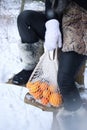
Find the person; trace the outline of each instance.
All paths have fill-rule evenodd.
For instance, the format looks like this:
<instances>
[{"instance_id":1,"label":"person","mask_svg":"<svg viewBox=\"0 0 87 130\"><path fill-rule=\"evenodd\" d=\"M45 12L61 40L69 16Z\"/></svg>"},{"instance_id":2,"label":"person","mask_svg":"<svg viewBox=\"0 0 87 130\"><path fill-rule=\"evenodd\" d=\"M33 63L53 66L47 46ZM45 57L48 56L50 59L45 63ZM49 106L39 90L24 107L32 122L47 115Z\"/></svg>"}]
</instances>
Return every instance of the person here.
<instances>
[{"instance_id":1,"label":"person","mask_svg":"<svg viewBox=\"0 0 87 130\"><path fill-rule=\"evenodd\" d=\"M45 3L45 11L41 11L27 10L23 11L18 17L17 22L19 32L21 39L21 44L19 45L21 58L24 65L24 69L13 77L13 81L11 81L15 84L25 84L28 80L33 70L39 59L40 55L42 52L42 46L44 46L47 50L49 51L55 49L56 47L61 48L61 52L59 58L58 79L58 83L60 90L61 93L63 97L64 103L64 108L71 111L74 110L74 111L81 107L82 103L82 101L79 93L75 83L75 78L76 74L81 66L85 61L87 57L87 1L85 0L46 0ZM44 45L43 45L40 42L41 39L44 43Z\"/></svg>"}]
</instances>

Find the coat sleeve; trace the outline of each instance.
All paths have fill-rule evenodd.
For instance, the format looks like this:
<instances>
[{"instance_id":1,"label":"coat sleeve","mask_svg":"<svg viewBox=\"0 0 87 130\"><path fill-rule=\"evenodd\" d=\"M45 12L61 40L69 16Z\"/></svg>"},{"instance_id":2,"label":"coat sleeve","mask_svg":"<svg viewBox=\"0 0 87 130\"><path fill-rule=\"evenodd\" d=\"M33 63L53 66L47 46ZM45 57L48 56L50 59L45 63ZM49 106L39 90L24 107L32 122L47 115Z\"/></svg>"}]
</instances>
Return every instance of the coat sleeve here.
<instances>
[{"instance_id":1,"label":"coat sleeve","mask_svg":"<svg viewBox=\"0 0 87 130\"><path fill-rule=\"evenodd\" d=\"M87 0L72 0L75 2L80 6L86 10L87 10Z\"/></svg>"},{"instance_id":2,"label":"coat sleeve","mask_svg":"<svg viewBox=\"0 0 87 130\"><path fill-rule=\"evenodd\" d=\"M46 0L45 3L45 12L47 20L53 19L57 19L57 20L61 21L63 13L65 9L68 5L70 0Z\"/></svg>"}]
</instances>

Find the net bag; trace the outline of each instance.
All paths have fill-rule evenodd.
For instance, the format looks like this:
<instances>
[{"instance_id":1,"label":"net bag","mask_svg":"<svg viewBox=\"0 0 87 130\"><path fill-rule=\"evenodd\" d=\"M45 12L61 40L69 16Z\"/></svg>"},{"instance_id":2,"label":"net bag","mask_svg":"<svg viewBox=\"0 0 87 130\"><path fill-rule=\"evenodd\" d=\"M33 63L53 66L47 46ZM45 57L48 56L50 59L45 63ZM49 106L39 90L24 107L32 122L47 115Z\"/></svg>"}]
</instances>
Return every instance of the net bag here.
<instances>
[{"instance_id":1,"label":"net bag","mask_svg":"<svg viewBox=\"0 0 87 130\"><path fill-rule=\"evenodd\" d=\"M59 89L57 81L58 66L57 49L56 49L52 51L45 51L44 53L40 58L40 59L33 72L29 79L29 80L26 85L27 89L28 87L29 93L36 101L37 102L45 106L47 106L51 107L51 106L55 107L59 107L62 103L62 97L59 91Z\"/></svg>"}]
</instances>

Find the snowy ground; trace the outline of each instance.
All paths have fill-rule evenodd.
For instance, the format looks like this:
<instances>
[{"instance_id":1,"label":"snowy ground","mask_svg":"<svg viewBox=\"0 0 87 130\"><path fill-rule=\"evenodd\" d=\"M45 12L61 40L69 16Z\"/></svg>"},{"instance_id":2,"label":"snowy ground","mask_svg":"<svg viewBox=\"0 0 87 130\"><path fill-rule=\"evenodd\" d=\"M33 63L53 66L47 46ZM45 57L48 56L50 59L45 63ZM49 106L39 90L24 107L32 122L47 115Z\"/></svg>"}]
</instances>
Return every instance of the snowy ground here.
<instances>
[{"instance_id":1,"label":"snowy ground","mask_svg":"<svg viewBox=\"0 0 87 130\"><path fill-rule=\"evenodd\" d=\"M8 80L8 78L12 76L15 72L16 73L22 69L22 68L19 56L18 50L18 46L17 46L20 41L19 33L18 32L17 27L16 23L17 25L17 17L20 11L20 8L21 4L20 0L19 1L18 3L17 0L7 0L9 1L4 0L2 1L0 1L1 2L0 5L0 72L3 72L1 73L0 74L0 82L4 82ZM43 5L45 4L41 2L38 2L34 1L33 3L31 2L27 4L26 2L25 7L25 9L43 10L44 9Z\"/></svg>"},{"instance_id":2,"label":"snowy ground","mask_svg":"<svg viewBox=\"0 0 87 130\"><path fill-rule=\"evenodd\" d=\"M53 119L53 113L51 112L44 112L37 108L31 106L24 103L24 97L27 91L28 90L22 87L18 87L13 85L8 85L4 83L14 74L21 70L22 68L17 45L20 39L18 32L16 23L17 17L19 13L21 0L0 0L0 130L35 130L50 130L52 125ZM26 3L25 8L26 9L43 10L44 8L44 3L35 1L33 2ZM87 88L87 69L85 72L85 84Z\"/></svg>"},{"instance_id":3,"label":"snowy ground","mask_svg":"<svg viewBox=\"0 0 87 130\"><path fill-rule=\"evenodd\" d=\"M15 87L14 85L10 85L4 84L11 76L21 70L22 68L17 45L20 39L18 32L16 23L17 17L19 13L20 7L20 3L21 1L18 2L17 0L2 0L4 1L0 1L0 130L35 130L33 129L40 130L50 130L52 122L52 114L50 111L47 115L47 112L44 112L37 108L31 106L24 103L24 97L27 91L28 90L22 87ZM43 10L44 9L43 5L45 4L43 3L34 1L33 3L31 2L25 5L25 9Z\"/></svg>"}]
</instances>

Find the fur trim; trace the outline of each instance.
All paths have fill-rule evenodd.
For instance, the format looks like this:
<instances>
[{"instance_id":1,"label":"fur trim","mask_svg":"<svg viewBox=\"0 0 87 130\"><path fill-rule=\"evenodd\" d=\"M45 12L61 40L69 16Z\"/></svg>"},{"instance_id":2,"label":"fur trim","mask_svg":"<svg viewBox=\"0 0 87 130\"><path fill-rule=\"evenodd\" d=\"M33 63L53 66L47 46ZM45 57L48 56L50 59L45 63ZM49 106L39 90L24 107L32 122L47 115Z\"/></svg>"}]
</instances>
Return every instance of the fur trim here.
<instances>
[{"instance_id":1,"label":"fur trim","mask_svg":"<svg viewBox=\"0 0 87 130\"><path fill-rule=\"evenodd\" d=\"M31 70L34 69L34 68L38 62L40 57L41 56L43 52L43 48L41 43L38 42L36 43L31 44L27 43L20 43L19 46L19 54L22 62L23 68L27 70Z\"/></svg>"}]
</instances>

